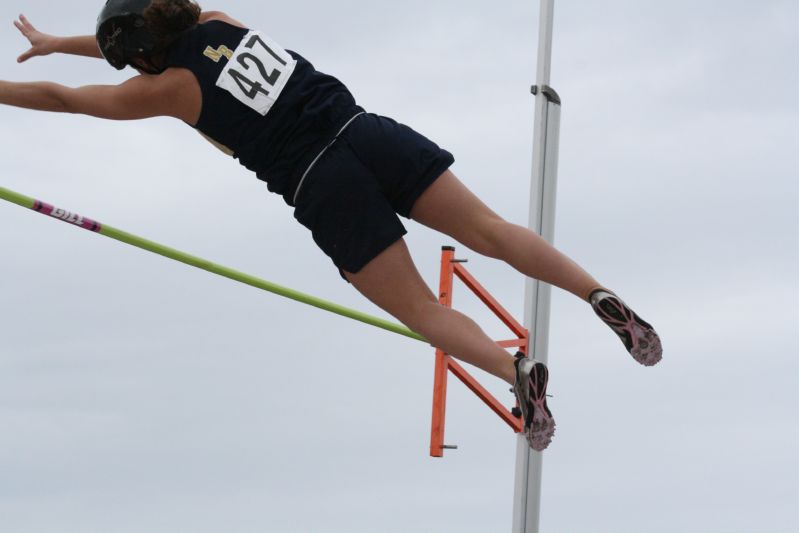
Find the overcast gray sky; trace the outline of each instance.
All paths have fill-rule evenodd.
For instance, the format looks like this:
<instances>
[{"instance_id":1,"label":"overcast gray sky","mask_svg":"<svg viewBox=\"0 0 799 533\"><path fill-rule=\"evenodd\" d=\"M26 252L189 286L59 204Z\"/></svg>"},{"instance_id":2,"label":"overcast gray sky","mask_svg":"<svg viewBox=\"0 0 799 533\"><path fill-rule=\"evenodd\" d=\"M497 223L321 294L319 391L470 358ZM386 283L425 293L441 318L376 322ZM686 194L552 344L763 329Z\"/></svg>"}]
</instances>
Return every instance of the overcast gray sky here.
<instances>
[{"instance_id":1,"label":"overcast gray sky","mask_svg":"<svg viewBox=\"0 0 799 533\"><path fill-rule=\"evenodd\" d=\"M639 367L586 305L567 294L553 293L550 348L551 394L559 431L544 459L542 531L607 533L792 532L799 529L797 288L799 138L797 4L789 0L556 2L553 84L563 98L556 243L657 326L665 346L664 361L654 369ZM255 290L2 203L0 218L0 532L304 532L478 533L511 531L516 438L455 380L450 388L446 441L461 446L441 460L427 457L433 370L432 348ZM520 224L527 221L538 3L449 0L392 2L294 0L290 3L243 1L203 6L226 11L345 81L365 108L408 123L456 154L455 173L499 213ZM0 107L0 185L255 275L383 316L342 280L278 196L179 122L166 119L121 124ZM15 64L26 43L10 23L22 11L44 32L90 34L102 2L33 1L0 4L0 79L51 80L71 85L119 82L127 77L98 60L52 56ZM523 279L509 268L460 249L472 272L517 316L523 316ZM429 284L437 284L439 248L450 240L409 222L411 250ZM454 301L498 337L505 333L459 288ZM509 406L507 387L476 371Z\"/></svg>"}]
</instances>

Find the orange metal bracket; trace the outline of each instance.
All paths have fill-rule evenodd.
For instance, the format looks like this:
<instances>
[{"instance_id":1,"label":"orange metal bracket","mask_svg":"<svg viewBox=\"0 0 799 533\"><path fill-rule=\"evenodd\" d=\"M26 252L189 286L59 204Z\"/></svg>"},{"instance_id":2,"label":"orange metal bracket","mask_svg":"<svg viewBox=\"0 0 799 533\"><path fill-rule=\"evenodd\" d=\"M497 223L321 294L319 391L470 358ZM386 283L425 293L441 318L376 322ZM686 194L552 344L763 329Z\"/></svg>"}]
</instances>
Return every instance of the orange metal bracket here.
<instances>
[{"instance_id":1,"label":"orange metal bracket","mask_svg":"<svg viewBox=\"0 0 799 533\"><path fill-rule=\"evenodd\" d=\"M517 433L522 431L523 424L521 419L517 417L483 387L459 364L449 355L436 348L430 452L431 457L443 457L445 449L453 449L457 447L444 444L447 380L449 370L482 400L504 421ZM529 344L529 332L511 316L463 266L464 261L455 259L455 247L444 246L442 252L439 297L439 302L446 307L452 307L453 282L456 275L515 335L515 339L496 341L501 347L514 347L526 354Z\"/></svg>"}]
</instances>

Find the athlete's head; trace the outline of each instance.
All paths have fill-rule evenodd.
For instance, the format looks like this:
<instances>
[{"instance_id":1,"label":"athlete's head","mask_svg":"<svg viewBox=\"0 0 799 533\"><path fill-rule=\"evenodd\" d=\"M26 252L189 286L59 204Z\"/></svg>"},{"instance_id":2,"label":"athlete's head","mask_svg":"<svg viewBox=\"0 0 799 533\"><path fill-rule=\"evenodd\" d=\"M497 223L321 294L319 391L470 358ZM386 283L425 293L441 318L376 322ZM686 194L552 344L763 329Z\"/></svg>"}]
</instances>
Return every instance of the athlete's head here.
<instances>
[{"instance_id":1,"label":"athlete's head","mask_svg":"<svg viewBox=\"0 0 799 533\"><path fill-rule=\"evenodd\" d=\"M159 59L172 43L186 30L197 24L201 10L198 4L191 0L108 0L98 18L96 37L101 53L111 65L120 70L129 65L152 74L161 73L164 68Z\"/></svg>"}]
</instances>

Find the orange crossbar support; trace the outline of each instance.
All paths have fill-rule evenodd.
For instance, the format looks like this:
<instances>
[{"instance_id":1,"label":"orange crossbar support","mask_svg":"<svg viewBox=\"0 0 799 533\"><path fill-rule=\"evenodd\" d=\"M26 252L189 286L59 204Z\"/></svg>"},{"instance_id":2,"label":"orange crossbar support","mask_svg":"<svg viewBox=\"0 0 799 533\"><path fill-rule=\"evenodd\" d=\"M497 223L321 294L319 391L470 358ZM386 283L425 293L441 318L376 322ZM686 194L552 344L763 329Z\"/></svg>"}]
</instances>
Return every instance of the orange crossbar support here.
<instances>
[{"instance_id":1,"label":"orange crossbar support","mask_svg":"<svg viewBox=\"0 0 799 533\"><path fill-rule=\"evenodd\" d=\"M450 371L517 433L522 431L523 422L491 394L453 358L440 349L436 349L430 451L431 457L443 457L445 449L453 449L457 447L444 444L446 405L447 378ZM453 286L455 275L515 334L515 339L497 341L498 345L508 348L516 348L523 353L527 353L529 342L529 331L511 316L463 266L464 260L455 259L455 247L444 246L442 251L439 293L439 303L447 307L452 307Z\"/></svg>"}]
</instances>

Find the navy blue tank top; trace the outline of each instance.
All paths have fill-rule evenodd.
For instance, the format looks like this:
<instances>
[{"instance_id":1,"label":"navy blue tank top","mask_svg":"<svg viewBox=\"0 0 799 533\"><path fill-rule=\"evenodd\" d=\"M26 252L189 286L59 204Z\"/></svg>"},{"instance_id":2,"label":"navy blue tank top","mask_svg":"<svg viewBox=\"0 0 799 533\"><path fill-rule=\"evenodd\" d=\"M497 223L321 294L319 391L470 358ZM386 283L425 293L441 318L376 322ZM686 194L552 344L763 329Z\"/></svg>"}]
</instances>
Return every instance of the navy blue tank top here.
<instances>
[{"instance_id":1,"label":"navy blue tank top","mask_svg":"<svg viewBox=\"0 0 799 533\"><path fill-rule=\"evenodd\" d=\"M195 128L207 137L232 151L232 155L267 184L270 191L281 194L291 206L294 192L304 172L314 159L352 117L362 111L347 88L336 78L316 71L311 63L295 52L284 50L282 58L265 41L255 37L248 30L219 21L210 21L186 31L170 48L166 66L186 68L196 76L202 91L202 110ZM265 115L247 104L248 97L265 99L283 64L291 64L291 59L297 62L292 73L278 82L282 90ZM234 55L237 60L236 69L242 72L229 77L228 84L245 96L238 97L217 84ZM264 64L273 61L276 70ZM250 44L251 49L236 49Z\"/></svg>"}]
</instances>

